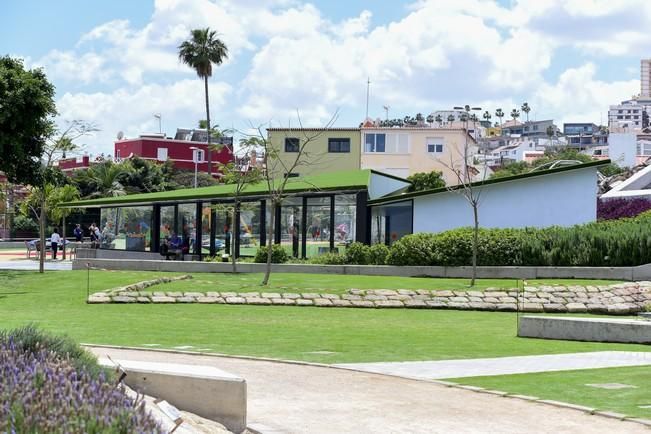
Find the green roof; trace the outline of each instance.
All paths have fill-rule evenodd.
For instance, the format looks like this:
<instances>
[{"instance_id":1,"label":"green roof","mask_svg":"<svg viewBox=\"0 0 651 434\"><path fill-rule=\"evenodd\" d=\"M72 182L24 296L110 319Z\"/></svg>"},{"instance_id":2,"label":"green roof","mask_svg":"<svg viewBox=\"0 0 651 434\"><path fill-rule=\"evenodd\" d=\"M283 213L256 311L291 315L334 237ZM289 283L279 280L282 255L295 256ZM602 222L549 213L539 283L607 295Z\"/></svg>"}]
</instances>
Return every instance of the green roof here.
<instances>
[{"instance_id":1,"label":"green roof","mask_svg":"<svg viewBox=\"0 0 651 434\"><path fill-rule=\"evenodd\" d=\"M551 169L534 171L511 176L489 179L472 183L471 186L475 187L501 183L562 172L577 170L592 167L610 164L612 160L606 159L568 166L564 166ZM462 189L463 185L455 185L457 186L444 187L407 193L391 195L369 201L368 204L371 205L399 201L419 196L435 194Z\"/></svg>"},{"instance_id":2,"label":"green roof","mask_svg":"<svg viewBox=\"0 0 651 434\"><path fill-rule=\"evenodd\" d=\"M209 200L232 197L236 187L232 184L221 184L208 187L182 189L162 192L136 194L121 196L93 199L62 203L60 207L75 208L98 207L110 205L128 205L201 200ZM287 194L306 192L367 189L369 185L372 171L368 169L335 172L319 175L291 178L287 182L284 190ZM240 195L244 196L264 196L268 191L266 182L260 182L255 184L248 185Z\"/></svg>"}]
</instances>

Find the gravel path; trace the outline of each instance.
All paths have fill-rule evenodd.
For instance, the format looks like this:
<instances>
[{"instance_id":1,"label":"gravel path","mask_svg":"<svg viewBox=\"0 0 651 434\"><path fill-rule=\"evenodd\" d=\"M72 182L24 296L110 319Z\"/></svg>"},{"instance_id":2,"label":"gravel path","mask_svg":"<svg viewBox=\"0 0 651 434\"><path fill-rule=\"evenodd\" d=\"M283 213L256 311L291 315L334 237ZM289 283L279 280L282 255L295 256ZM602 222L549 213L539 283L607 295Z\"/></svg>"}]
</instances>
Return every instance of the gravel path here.
<instances>
[{"instance_id":1,"label":"gravel path","mask_svg":"<svg viewBox=\"0 0 651 434\"><path fill-rule=\"evenodd\" d=\"M248 423L268 428L275 433L460 433L612 433L616 432L637 433L650 432L642 425L589 415L578 411L447 387L429 382L340 369L267 361L140 350L126 350L90 347L95 354L118 359L211 365L244 377L248 385Z\"/></svg>"},{"instance_id":2,"label":"gravel path","mask_svg":"<svg viewBox=\"0 0 651 434\"><path fill-rule=\"evenodd\" d=\"M506 357L478 359L452 360L413 362L367 363L338 364L334 366L370 372L422 379L439 379L541 372L612 367L651 365L651 352L602 351L594 352L548 355Z\"/></svg>"}]
</instances>

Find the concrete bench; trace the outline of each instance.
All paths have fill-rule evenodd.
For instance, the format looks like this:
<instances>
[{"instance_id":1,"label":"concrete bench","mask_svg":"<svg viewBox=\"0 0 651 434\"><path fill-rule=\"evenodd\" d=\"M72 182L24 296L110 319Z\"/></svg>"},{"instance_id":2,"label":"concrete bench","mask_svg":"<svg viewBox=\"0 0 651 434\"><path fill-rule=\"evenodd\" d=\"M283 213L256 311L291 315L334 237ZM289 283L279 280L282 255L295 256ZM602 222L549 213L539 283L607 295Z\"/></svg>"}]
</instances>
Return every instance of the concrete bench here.
<instances>
[{"instance_id":1,"label":"concrete bench","mask_svg":"<svg viewBox=\"0 0 651 434\"><path fill-rule=\"evenodd\" d=\"M135 390L160 399L164 399L179 409L219 422L235 433L240 433L246 429L246 414L247 406L246 383L244 379L211 366L122 360L110 360L106 358L99 358L100 365L114 368L116 362L128 373L124 380L127 385Z\"/></svg>"},{"instance_id":2,"label":"concrete bench","mask_svg":"<svg viewBox=\"0 0 651 434\"><path fill-rule=\"evenodd\" d=\"M523 337L594 342L651 344L651 321L632 319L598 318L574 317L530 316L524 316L519 319L518 336Z\"/></svg>"}]
</instances>

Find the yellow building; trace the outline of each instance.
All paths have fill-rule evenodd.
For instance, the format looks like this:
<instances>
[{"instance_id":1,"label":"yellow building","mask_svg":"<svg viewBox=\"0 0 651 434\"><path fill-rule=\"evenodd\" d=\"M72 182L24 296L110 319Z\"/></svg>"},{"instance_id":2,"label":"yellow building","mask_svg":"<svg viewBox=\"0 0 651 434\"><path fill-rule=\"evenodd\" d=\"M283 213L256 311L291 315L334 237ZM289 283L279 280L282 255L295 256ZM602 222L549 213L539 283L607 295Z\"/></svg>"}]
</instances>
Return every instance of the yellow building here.
<instances>
[{"instance_id":1,"label":"yellow building","mask_svg":"<svg viewBox=\"0 0 651 434\"><path fill-rule=\"evenodd\" d=\"M275 176L296 176L313 175L345 170L360 169L360 157L361 151L360 128L269 128L267 130L269 143L274 153L267 156L267 169ZM297 166L292 168L299 151L304 146L304 151Z\"/></svg>"},{"instance_id":2,"label":"yellow building","mask_svg":"<svg viewBox=\"0 0 651 434\"><path fill-rule=\"evenodd\" d=\"M428 172L435 170L442 172L447 185L453 185L459 183L453 170L458 171L463 169L464 149L468 144L468 162L472 165L472 157L477 151L476 141L463 128L440 128L418 127L386 128L369 127L361 129L361 141L363 145L361 153L361 168L375 170L404 178L415 173Z\"/></svg>"}]
</instances>

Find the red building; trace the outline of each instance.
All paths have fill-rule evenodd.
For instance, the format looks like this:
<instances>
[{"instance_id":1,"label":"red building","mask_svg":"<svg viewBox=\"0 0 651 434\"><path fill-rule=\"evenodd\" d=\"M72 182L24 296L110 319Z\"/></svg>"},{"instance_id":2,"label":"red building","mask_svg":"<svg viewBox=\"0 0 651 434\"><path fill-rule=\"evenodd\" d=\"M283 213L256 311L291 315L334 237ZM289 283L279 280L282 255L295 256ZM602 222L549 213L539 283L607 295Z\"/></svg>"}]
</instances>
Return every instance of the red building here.
<instances>
[{"instance_id":1,"label":"red building","mask_svg":"<svg viewBox=\"0 0 651 434\"><path fill-rule=\"evenodd\" d=\"M66 174L70 175L76 170L82 169L86 169L90 167L90 157L87 155L83 155L80 159L76 158L72 158L62 159L57 162L58 168Z\"/></svg>"},{"instance_id":2,"label":"red building","mask_svg":"<svg viewBox=\"0 0 651 434\"><path fill-rule=\"evenodd\" d=\"M178 129L174 138L168 138L161 134L142 135L138 138L117 140L114 145L114 156L116 160L125 159L135 156L145 159L162 162L170 160L177 169L195 171L195 165L194 156L196 151L199 155L199 162L196 170L209 173L207 135L205 130L194 130ZM217 176L220 172L218 164L225 164L233 161L233 141L231 136L213 140L223 145L219 151L213 150L211 155L213 166L212 174Z\"/></svg>"}]
</instances>

